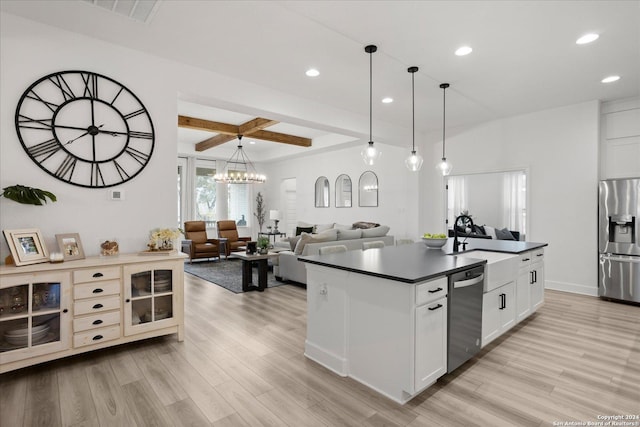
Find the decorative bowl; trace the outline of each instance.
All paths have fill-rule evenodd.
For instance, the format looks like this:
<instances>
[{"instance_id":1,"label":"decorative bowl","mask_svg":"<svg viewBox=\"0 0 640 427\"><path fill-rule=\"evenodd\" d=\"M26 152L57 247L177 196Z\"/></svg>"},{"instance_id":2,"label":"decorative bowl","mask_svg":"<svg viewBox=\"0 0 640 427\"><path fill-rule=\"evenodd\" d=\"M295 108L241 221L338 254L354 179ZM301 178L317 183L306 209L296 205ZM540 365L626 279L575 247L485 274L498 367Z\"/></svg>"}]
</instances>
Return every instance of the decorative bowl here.
<instances>
[{"instance_id":1,"label":"decorative bowl","mask_svg":"<svg viewBox=\"0 0 640 427\"><path fill-rule=\"evenodd\" d=\"M447 242L447 238L426 238L422 237L422 241L424 242L427 247L432 248L438 249L443 247L446 243Z\"/></svg>"}]
</instances>

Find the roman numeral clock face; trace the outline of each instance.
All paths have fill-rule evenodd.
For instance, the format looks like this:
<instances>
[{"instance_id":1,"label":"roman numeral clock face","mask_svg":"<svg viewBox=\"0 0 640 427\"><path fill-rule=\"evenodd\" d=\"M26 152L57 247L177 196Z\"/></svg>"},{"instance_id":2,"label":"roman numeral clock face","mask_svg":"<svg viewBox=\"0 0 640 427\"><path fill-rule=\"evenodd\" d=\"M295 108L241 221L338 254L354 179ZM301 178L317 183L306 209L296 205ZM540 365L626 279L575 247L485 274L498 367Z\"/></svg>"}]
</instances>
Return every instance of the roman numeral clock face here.
<instances>
[{"instance_id":1,"label":"roman numeral clock face","mask_svg":"<svg viewBox=\"0 0 640 427\"><path fill-rule=\"evenodd\" d=\"M97 188L111 187L129 181L141 172L148 163L154 148L154 128L149 114L140 100L128 89L109 77L87 71L64 71L51 74L36 81L24 92L17 106L15 122L19 139L26 152L37 165L52 176L68 183L82 187Z\"/></svg>"}]
</instances>

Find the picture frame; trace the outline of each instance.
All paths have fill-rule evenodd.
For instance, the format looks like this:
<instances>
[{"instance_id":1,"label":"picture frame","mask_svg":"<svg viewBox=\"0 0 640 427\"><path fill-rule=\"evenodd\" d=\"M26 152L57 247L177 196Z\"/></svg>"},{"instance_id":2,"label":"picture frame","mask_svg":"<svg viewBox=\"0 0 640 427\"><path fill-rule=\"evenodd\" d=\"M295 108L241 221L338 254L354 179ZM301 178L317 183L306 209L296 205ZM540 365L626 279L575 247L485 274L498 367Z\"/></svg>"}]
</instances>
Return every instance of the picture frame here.
<instances>
[{"instance_id":1,"label":"picture frame","mask_svg":"<svg viewBox=\"0 0 640 427\"><path fill-rule=\"evenodd\" d=\"M15 264L17 266L47 262L49 262L49 255L43 238L39 229L31 229L2 230L8 245Z\"/></svg>"},{"instance_id":2,"label":"picture frame","mask_svg":"<svg viewBox=\"0 0 640 427\"><path fill-rule=\"evenodd\" d=\"M60 252L62 252L65 261L82 259L86 258L83 249L80 237L78 233L67 233L63 234L55 234L56 239Z\"/></svg>"}]
</instances>

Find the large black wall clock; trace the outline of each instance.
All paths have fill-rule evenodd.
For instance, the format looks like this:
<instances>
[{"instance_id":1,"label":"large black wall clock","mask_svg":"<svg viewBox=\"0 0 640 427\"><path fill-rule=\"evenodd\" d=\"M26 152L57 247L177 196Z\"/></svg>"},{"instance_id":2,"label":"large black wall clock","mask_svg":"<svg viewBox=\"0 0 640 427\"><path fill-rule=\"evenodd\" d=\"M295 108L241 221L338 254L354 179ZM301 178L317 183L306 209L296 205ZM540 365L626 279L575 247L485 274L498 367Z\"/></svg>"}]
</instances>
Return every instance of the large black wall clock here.
<instances>
[{"instance_id":1,"label":"large black wall clock","mask_svg":"<svg viewBox=\"0 0 640 427\"><path fill-rule=\"evenodd\" d=\"M148 112L138 97L123 85L108 77L88 71L62 71L45 76L33 83L24 93L18 103L15 116L15 125L20 142L31 159L42 169L56 178L74 185L91 188L104 188L118 185L130 180L140 173L148 163L153 152L155 138L153 124Z\"/></svg>"}]
</instances>

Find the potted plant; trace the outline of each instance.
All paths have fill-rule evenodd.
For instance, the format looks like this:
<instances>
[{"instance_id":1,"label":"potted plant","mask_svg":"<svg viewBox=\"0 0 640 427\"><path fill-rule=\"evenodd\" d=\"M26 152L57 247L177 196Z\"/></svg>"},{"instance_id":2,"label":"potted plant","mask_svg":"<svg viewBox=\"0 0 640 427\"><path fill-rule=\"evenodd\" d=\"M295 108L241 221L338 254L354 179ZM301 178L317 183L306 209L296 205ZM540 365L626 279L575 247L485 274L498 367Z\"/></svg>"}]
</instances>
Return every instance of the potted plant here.
<instances>
[{"instance_id":1,"label":"potted plant","mask_svg":"<svg viewBox=\"0 0 640 427\"><path fill-rule=\"evenodd\" d=\"M259 226L259 230L262 231L262 228L265 221L266 212L264 204L263 195L259 192L258 191L256 198L256 212L254 212L254 216L258 219L257 220Z\"/></svg>"},{"instance_id":2,"label":"potted plant","mask_svg":"<svg viewBox=\"0 0 640 427\"><path fill-rule=\"evenodd\" d=\"M269 245L269 238L264 236L260 236L257 241L257 245L259 249L259 253L262 254L266 254L268 253Z\"/></svg>"}]
</instances>

